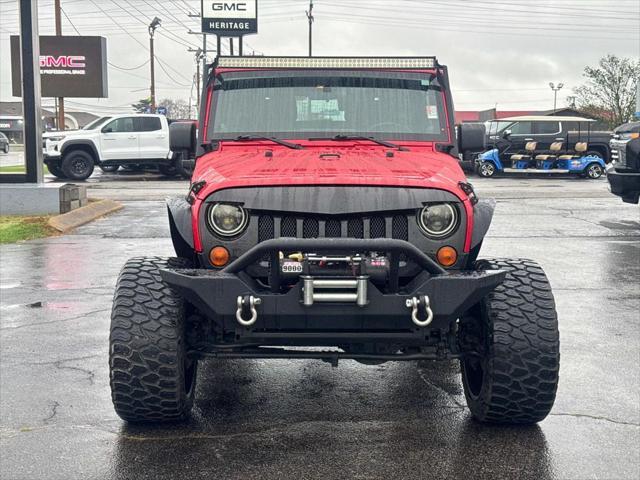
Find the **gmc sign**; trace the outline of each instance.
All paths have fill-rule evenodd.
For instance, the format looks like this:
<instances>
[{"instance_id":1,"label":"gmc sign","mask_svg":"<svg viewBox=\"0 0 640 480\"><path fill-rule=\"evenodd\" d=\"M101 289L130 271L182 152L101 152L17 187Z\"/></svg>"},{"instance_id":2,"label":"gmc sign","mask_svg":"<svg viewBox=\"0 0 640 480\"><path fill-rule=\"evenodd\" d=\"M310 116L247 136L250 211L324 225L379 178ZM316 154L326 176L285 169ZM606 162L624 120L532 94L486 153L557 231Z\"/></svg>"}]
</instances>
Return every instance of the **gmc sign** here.
<instances>
[{"instance_id":1,"label":"gmc sign","mask_svg":"<svg viewBox=\"0 0 640 480\"><path fill-rule=\"evenodd\" d=\"M43 97L74 97L99 98L108 96L107 77L106 39L102 37L56 36L40 36L40 56L39 60L41 79L41 91ZM18 36L11 36L12 92L14 96L21 96L20 48Z\"/></svg>"},{"instance_id":2,"label":"gmc sign","mask_svg":"<svg viewBox=\"0 0 640 480\"><path fill-rule=\"evenodd\" d=\"M246 2L212 2L212 11L238 11L247 12L247 6Z\"/></svg>"},{"instance_id":3,"label":"gmc sign","mask_svg":"<svg viewBox=\"0 0 640 480\"><path fill-rule=\"evenodd\" d=\"M84 69L86 65L85 63L86 57L84 56L68 56L40 55L39 60L40 68L80 68Z\"/></svg>"},{"instance_id":4,"label":"gmc sign","mask_svg":"<svg viewBox=\"0 0 640 480\"><path fill-rule=\"evenodd\" d=\"M202 0L201 8L202 26L202 32L214 34L227 37L240 36L248 34L257 33L257 0L252 0L236 1L232 0L222 1L212 1Z\"/></svg>"}]
</instances>

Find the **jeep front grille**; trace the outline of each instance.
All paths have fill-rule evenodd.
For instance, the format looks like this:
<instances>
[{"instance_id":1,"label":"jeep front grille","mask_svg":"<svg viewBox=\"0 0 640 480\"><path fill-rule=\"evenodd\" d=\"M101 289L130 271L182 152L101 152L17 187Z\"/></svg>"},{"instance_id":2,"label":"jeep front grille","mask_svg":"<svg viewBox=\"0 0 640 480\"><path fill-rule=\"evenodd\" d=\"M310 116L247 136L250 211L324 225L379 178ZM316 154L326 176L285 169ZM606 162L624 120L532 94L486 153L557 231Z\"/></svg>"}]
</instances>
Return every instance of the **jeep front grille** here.
<instances>
[{"instance_id":1,"label":"jeep front grille","mask_svg":"<svg viewBox=\"0 0 640 480\"><path fill-rule=\"evenodd\" d=\"M258 218L258 238L260 242L273 238L284 237L309 238L390 238L404 240L408 240L409 233L407 215L338 218L327 218L320 216L307 216L303 217L291 216L276 216L268 214L260 214Z\"/></svg>"},{"instance_id":2,"label":"jeep front grille","mask_svg":"<svg viewBox=\"0 0 640 480\"><path fill-rule=\"evenodd\" d=\"M258 223L258 233L259 241L262 241L274 238L274 221L273 217L266 215L260 215Z\"/></svg>"}]
</instances>

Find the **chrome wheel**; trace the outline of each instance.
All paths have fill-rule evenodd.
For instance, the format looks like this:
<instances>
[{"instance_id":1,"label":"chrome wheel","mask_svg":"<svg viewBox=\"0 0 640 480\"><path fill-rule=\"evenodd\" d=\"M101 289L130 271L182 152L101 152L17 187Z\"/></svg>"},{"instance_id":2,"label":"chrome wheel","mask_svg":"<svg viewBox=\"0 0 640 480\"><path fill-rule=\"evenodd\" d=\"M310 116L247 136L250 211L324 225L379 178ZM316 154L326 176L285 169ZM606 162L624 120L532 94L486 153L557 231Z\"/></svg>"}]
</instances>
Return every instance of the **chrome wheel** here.
<instances>
[{"instance_id":1,"label":"chrome wheel","mask_svg":"<svg viewBox=\"0 0 640 480\"><path fill-rule=\"evenodd\" d=\"M597 179L601 177L603 173L603 170L601 166L597 164L593 164L588 167L587 172L587 176L591 179Z\"/></svg>"},{"instance_id":2,"label":"chrome wheel","mask_svg":"<svg viewBox=\"0 0 640 480\"><path fill-rule=\"evenodd\" d=\"M479 174L484 177L492 177L495 173L495 167L493 163L487 162L482 162L479 167Z\"/></svg>"}]
</instances>

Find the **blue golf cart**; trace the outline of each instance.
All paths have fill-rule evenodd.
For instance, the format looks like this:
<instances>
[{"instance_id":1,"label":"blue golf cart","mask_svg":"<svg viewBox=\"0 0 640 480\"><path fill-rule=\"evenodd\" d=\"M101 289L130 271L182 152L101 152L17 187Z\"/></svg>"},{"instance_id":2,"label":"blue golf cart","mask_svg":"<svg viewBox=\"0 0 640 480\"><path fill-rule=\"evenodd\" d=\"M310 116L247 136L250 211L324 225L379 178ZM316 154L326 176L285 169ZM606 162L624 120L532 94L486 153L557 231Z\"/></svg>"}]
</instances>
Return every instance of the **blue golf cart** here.
<instances>
[{"instance_id":1,"label":"blue golf cart","mask_svg":"<svg viewBox=\"0 0 640 480\"><path fill-rule=\"evenodd\" d=\"M605 162L600 152L589 149L590 133L590 124L596 120L579 117L555 116L518 116L488 122L488 136L492 148L476 157L476 172L483 177L491 177L501 173L566 174L592 179L600 178L605 170ZM557 125L559 121L576 126L574 131L564 133L552 131L555 127L547 128L553 125ZM582 137L586 123L586 141ZM527 132L536 131L535 137ZM527 130L523 132L524 124Z\"/></svg>"}]
</instances>

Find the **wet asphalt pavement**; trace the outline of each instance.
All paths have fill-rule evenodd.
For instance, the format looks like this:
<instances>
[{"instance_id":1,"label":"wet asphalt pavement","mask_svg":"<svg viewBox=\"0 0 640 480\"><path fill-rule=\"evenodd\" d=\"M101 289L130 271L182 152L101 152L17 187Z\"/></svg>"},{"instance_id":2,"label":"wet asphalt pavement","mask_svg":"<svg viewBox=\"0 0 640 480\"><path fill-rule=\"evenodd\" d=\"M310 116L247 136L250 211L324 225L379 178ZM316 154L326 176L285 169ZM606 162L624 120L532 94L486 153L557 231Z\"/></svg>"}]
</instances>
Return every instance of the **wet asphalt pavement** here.
<instances>
[{"instance_id":1,"label":"wet asphalt pavement","mask_svg":"<svg viewBox=\"0 0 640 480\"><path fill-rule=\"evenodd\" d=\"M389 363L372 367L345 360L337 369L319 361L208 361L201 363L193 418L183 426L155 427L126 426L113 412L108 384L107 343L111 298L118 271L127 257L138 255L168 255L172 253L162 196L186 191L185 182L107 175L91 180L90 196L125 200L125 210L81 228L70 235L0 247L0 479L27 479L310 478L413 479L436 478L495 479L636 479L640 477L640 207L625 204L607 192L606 182L565 179L472 179L480 195L497 197L499 206L481 256L529 257L540 261L551 280L559 311L561 335L561 376L556 404L549 418L534 427L493 427L476 424L467 412L456 363Z\"/></svg>"}]
</instances>

